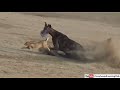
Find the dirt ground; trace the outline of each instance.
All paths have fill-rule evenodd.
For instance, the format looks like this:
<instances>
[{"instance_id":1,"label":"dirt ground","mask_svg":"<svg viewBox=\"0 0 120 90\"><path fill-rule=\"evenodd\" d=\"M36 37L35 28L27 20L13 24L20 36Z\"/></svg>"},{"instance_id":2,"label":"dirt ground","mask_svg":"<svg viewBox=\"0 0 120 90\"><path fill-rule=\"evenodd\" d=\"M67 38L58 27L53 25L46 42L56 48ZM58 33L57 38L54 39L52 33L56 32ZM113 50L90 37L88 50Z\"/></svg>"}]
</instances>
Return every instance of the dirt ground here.
<instances>
[{"instance_id":1,"label":"dirt ground","mask_svg":"<svg viewBox=\"0 0 120 90\"><path fill-rule=\"evenodd\" d=\"M3 78L38 78L83 78L85 73L86 74L91 74L89 73L98 74L118 74L120 73L120 69L118 66L120 65L119 60L120 53L119 52L120 28L118 22L116 27L113 23L108 23L102 22L104 19L104 17L102 21L96 20L95 21L90 19L86 20L82 19L79 17L73 18L75 17L74 15L80 16L76 12L73 16L71 13L68 17L66 14L66 17L59 17L55 14L50 14L53 17L49 16L49 13L42 13L38 15L34 14L35 13L29 14L17 12L0 12L0 77ZM40 36L40 31L42 30L44 26L44 22L50 23L54 29L55 29L65 34L70 38L78 42L86 48L91 48L95 45L97 45L97 49L89 52L91 53L87 56L99 56L102 62L98 62L98 58L93 62L91 61L87 62L83 62L79 60L70 59L42 54L36 50L30 51L32 50L21 49L24 45L24 43L28 40L40 40L44 39ZM109 60L105 58L103 60L102 56L105 52L106 48L111 50L111 48L113 49L111 56L113 57L117 57L117 59L111 58L109 56ZM105 46L106 44L105 40L109 38L111 37L113 41L111 46L113 47L109 47L109 45ZM51 42L51 38L50 36L50 41L48 42ZM99 17L99 14L96 15Z\"/></svg>"}]
</instances>

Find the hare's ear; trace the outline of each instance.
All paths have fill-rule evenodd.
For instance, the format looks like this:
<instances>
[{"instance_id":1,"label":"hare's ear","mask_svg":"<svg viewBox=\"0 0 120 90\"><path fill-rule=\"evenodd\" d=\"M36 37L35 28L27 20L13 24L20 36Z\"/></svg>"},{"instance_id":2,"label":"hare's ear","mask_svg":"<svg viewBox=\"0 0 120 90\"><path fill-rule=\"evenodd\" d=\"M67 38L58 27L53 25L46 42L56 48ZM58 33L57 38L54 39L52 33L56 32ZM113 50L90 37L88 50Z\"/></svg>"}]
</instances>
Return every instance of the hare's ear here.
<instances>
[{"instance_id":1,"label":"hare's ear","mask_svg":"<svg viewBox=\"0 0 120 90\"><path fill-rule=\"evenodd\" d=\"M45 26L47 26L47 23L45 21Z\"/></svg>"},{"instance_id":2,"label":"hare's ear","mask_svg":"<svg viewBox=\"0 0 120 90\"><path fill-rule=\"evenodd\" d=\"M47 24L49 25L47 26L51 28L52 27L51 24Z\"/></svg>"}]
</instances>

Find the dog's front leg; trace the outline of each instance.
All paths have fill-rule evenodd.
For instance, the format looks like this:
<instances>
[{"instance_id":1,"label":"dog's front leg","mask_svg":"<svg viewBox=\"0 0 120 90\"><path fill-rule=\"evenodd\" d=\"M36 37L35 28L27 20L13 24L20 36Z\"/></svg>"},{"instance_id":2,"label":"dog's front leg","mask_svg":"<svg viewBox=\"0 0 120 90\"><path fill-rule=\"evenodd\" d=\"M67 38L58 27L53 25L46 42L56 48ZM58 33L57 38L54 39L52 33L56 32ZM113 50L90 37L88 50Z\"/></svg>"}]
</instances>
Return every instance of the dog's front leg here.
<instances>
[{"instance_id":1,"label":"dog's front leg","mask_svg":"<svg viewBox=\"0 0 120 90\"><path fill-rule=\"evenodd\" d=\"M59 50L59 44L57 39L54 44L54 46L55 50Z\"/></svg>"},{"instance_id":2,"label":"dog's front leg","mask_svg":"<svg viewBox=\"0 0 120 90\"><path fill-rule=\"evenodd\" d=\"M54 43L53 41L54 48L51 48L51 51L52 55L57 56L59 56L59 52L58 54L59 48L59 44L57 39Z\"/></svg>"}]
</instances>

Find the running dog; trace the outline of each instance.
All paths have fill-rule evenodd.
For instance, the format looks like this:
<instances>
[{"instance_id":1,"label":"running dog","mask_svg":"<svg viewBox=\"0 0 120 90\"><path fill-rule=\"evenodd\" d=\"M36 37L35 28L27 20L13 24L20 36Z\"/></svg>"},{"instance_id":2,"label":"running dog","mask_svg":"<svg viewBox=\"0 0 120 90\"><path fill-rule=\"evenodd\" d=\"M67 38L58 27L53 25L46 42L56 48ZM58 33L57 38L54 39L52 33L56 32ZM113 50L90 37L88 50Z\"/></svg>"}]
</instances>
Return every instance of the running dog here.
<instances>
[{"instance_id":1,"label":"running dog","mask_svg":"<svg viewBox=\"0 0 120 90\"><path fill-rule=\"evenodd\" d=\"M66 55L70 56L74 54L75 53L70 53L73 51L77 51L78 50L82 52L84 52L85 51L82 45L81 45L73 40L72 40L66 35L62 33L57 31L58 30L53 29L51 25L46 23L45 21L45 25L43 29L40 33L42 37L46 37L49 33L52 37L52 40L54 47L55 50L58 51L59 51L59 50L64 52Z\"/></svg>"}]
</instances>

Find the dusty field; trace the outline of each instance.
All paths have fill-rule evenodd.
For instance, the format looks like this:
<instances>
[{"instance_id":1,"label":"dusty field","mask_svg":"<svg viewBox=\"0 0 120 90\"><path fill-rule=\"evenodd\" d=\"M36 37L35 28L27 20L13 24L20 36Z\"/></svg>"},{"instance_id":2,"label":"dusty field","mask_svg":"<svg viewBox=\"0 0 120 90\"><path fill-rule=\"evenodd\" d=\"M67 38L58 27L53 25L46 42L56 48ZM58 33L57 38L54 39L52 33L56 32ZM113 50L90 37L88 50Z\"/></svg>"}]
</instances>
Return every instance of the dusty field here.
<instances>
[{"instance_id":1,"label":"dusty field","mask_svg":"<svg viewBox=\"0 0 120 90\"><path fill-rule=\"evenodd\" d=\"M83 78L85 73L86 74L92 73L97 74L118 74L120 73L119 62L119 57L120 55L119 50L120 30L119 23L117 23L117 27L111 23L107 23L101 22L88 19L89 20L84 20L79 18L77 19L64 17L64 18L52 16L53 17L49 17L49 13L45 14L44 12L40 17L40 15L28 14L9 12L3 13L1 11L0 16L0 77L2 78L6 78L10 77L15 78L17 77L22 78L30 78L28 77L37 78L35 77L43 78L48 78L46 77L53 78ZM84 46L86 48L90 49L96 45L98 49L89 51L86 55L91 57L95 56L99 56L96 60L87 62L83 62L79 60L67 59L62 57L58 57L46 55L40 53L36 50L31 51L22 49L24 43L28 40L39 40L43 39L39 34L42 29L43 29L44 23L45 21L49 23L57 30L62 32L67 35L72 39L78 42ZM110 50L111 54L111 56L107 58L103 58L103 56L106 51L106 50ZM106 44L106 39L110 38L111 37L113 41L109 44L111 45ZM45 16L43 15L47 15L47 17Z\"/></svg>"}]
</instances>

